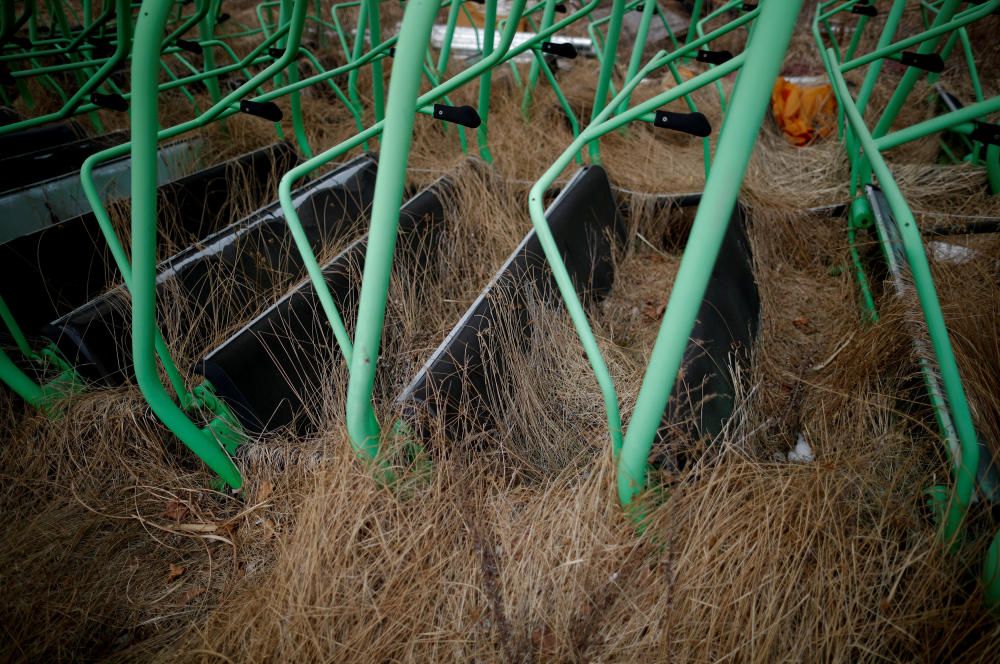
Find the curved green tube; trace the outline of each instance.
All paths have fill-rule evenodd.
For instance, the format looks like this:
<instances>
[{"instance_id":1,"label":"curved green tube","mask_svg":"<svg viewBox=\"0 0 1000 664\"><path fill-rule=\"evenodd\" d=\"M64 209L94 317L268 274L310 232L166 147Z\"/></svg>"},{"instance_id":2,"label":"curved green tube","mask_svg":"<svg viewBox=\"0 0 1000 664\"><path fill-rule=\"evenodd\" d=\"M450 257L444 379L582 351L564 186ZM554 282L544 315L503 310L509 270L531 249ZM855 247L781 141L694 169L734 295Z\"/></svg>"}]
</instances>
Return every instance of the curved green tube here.
<instances>
[{"instance_id":1,"label":"curved green tube","mask_svg":"<svg viewBox=\"0 0 1000 664\"><path fill-rule=\"evenodd\" d=\"M138 384L154 413L197 455L232 488L237 489L243 484L240 473L221 444L197 427L171 399L159 379L154 348L157 331L155 303L156 297L156 257L158 105L157 74L160 56L159 47L171 3L154 0L144 0L136 24L136 36L132 67L132 204L132 311L134 368Z\"/></svg>"},{"instance_id":2,"label":"curved green tube","mask_svg":"<svg viewBox=\"0 0 1000 664\"><path fill-rule=\"evenodd\" d=\"M715 159L685 249L624 441L617 472L619 501L627 507L645 487L649 454L680 368L686 346L720 247L738 197L743 178L778 74L803 0L786 0L780 4L773 1L762 3L753 34L745 50L746 63L737 78L731 100L731 106L718 141Z\"/></svg>"}]
</instances>

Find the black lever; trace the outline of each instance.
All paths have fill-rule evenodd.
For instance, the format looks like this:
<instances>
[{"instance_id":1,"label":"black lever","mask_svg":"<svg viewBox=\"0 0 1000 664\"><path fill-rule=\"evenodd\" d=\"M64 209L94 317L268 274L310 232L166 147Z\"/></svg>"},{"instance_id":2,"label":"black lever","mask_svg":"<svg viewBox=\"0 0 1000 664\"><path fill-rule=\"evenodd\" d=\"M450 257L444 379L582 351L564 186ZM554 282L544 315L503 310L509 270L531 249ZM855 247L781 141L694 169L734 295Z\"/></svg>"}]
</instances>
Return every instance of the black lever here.
<instances>
[{"instance_id":1,"label":"black lever","mask_svg":"<svg viewBox=\"0 0 1000 664\"><path fill-rule=\"evenodd\" d=\"M541 50L546 53L570 59L575 59L577 56L577 51L575 47L572 43L568 43L542 42L541 46Z\"/></svg>"},{"instance_id":2,"label":"black lever","mask_svg":"<svg viewBox=\"0 0 1000 664\"><path fill-rule=\"evenodd\" d=\"M474 107L466 105L458 107L441 104L435 104L433 108L433 115L437 119L449 122L471 128L478 128L482 122L480 116Z\"/></svg>"},{"instance_id":3,"label":"black lever","mask_svg":"<svg viewBox=\"0 0 1000 664\"><path fill-rule=\"evenodd\" d=\"M700 137L708 137L712 132L712 128L706 116L699 112L685 113L658 110L655 114L654 126L661 128L669 129Z\"/></svg>"},{"instance_id":4,"label":"black lever","mask_svg":"<svg viewBox=\"0 0 1000 664\"><path fill-rule=\"evenodd\" d=\"M283 119L283 114L280 108L274 102L257 102L245 99L240 101L240 111L247 114L252 115L275 122L279 122Z\"/></svg>"},{"instance_id":5,"label":"black lever","mask_svg":"<svg viewBox=\"0 0 1000 664\"><path fill-rule=\"evenodd\" d=\"M969 137L973 140L984 144L1000 146L1000 125L992 123L988 123L979 121L974 121L975 126Z\"/></svg>"},{"instance_id":6,"label":"black lever","mask_svg":"<svg viewBox=\"0 0 1000 664\"><path fill-rule=\"evenodd\" d=\"M193 54L200 54L202 50L200 43L196 41L181 38L177 38L174 42L176 46Z\"/></svg>"},{"instance_id":7,"label":"black lever","mask_svg":"<svg viewBox=\"0 0 1000 664\"><path fill-rule=\"evenodd\" d=\"M938 53L923 54L911 51L903 51L900 55L900 61L905 65L934 73L941 73L944 69L944 61Z\"/></svg>"},{"instance_id":8,"label":"black lever","mask_svg":"<svg viewBox=\"0 0 1000 664\"><path fill-rule=\"evenodd\" d=\"M726 50L715 51L707 50L698 50L696 58L697 61L715 65L719 65L731 60L734 56L730 51Z\"/></svg>"},{"instance_id":9,"label":"black lever","mask_svg":"<svg viewBox=\"0 0 1000 664\"><path fill-rule=\"evenodd\" d=\"M127 112L129 108L129 104L121 95L113 94L92 93L90 97L92 103L100 107L121 112Z\"/></svg>"}]
</instances>

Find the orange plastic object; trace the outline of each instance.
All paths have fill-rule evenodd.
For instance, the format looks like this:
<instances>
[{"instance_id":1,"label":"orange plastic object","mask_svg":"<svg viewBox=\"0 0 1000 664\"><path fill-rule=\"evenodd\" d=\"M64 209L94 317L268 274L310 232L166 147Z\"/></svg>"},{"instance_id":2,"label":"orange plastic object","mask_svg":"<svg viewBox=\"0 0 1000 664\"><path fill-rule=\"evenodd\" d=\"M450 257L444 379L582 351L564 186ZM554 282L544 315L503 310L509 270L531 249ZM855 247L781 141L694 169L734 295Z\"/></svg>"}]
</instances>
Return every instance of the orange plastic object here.
<instances>
[{"instance_id":1,"label":"orange plastic object","mask_svg":"<svg viewBox=\"0 0 1000 664\"><path fill-rule=\"evenodd\" d=\"M800 85L779 76L772 91L772 109L775 120L789 142L798 146L803 146L832 133L836 127L836 104L830 84Z\"/></svg>"}]
</instances>

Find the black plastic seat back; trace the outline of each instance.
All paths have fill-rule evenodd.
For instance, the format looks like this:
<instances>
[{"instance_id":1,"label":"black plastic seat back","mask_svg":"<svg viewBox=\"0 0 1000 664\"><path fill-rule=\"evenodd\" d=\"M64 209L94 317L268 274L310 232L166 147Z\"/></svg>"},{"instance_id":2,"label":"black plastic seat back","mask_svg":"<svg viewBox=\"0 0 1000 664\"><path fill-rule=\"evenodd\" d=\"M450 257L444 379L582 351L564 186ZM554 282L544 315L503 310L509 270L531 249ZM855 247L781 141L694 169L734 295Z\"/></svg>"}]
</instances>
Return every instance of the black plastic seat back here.
<instances>
[{"instance_id":1,"label":"black plastic seat back","mask_svg":"<svg viewBox=\"0 0 1000 664\"><path fill-rule=\"evenodd\" d=\"M485 429L492 425L489 404L491 386L504 382L505 360L501 352L500 336L509 334L527 344L531 335L530 301L535 297L554 305L559 296L535 231L530 231L397 400L403 409L419 421L424 417L440 418L451 432L460 436L472 422ZM588 299L601 298L609 292L614 281L613 262L614 245L624 241L625 228L605 171L600 166L590 166L580 170L546 211L546 217L567 268L577 288Z\"/></svg>"},{"instance_id":2,"label":"black plastic seat back","mask_svg":"<svg viewBox=\"0 0 1000 664\"><path fill-rule=\"evenodd\" d=\"M24 154L3 157L0 161L0 173L4 174L0 182L0 192L12 190L78 171L86 159L97 152L125 142L129 139L128 131L117 131L99 136L82 138L51 147L43 147Z\"/></svg>"},{"instance_id":3,"label":"black plastic seat back","mask_svg":"<svg viewBox=\"0 0 1000 664\"><path fill-rule=\"evenodd\" d=\"M760 298L753 271L752 254L746 231L746 214L742 204L736 205L701 304L684 356L678 379L670 398L659 435L660 440L665 440L669 432L678 429L689 438L714 437L720 433L734 410L736 391L732 375L732 366L749 358L759 328L760 316ZM658 454L656 461L662 464L667 457Z\"/></svg>"},{"instance_id":4,"label":"black plastic seat back","mask_svg":"<svg viewBox=\"0 0 1000 664\"><path fill-rule=\"evenodd\" d=\"M334 364L342 361L342 355L311 282L307 280L224 343L205 357L200 370L214 387L216 392L238 416L245 429L254 434L295 423L299 433L305 433L313 422L302 416L308 404L324 393L322 382ZM440 181L410 199L400 211L399 236L396 249L396 264L412 274L413 269L427 264L429 252L437 243L445 213L441 198L447 185ZM357 240L323 267L323 274L336 304L350 332L356 315L367 241L366 236Z\"/></svg>"},{"instance_id":5,"label":"black plastic seat back","mask_svg":"<svg viewBox=\"0 0 1000 664\"><path fill-rule=\"evenodd\" d=\"M6 158L13 157L39 150L50 148L77 140L84 137L87 133L75 122L66 122L64 123L48 124L21 130L0 136L0 157ZM10 187L2 186L5 191Z\"/></svg>"},{"instance_id":6,"label":"black plastic seat back","mask_svg":"<svg viewBox=\"0 0 1000 664\"><path fill-rule=\"evenodd\" d=\"M196 339L205 338L220 321L239 320L263 306L275 288L287 286L305 274L300 255L294 245L280 206L277 202L205 238L161 263L158 268L157 293L159 303L178 297L194 306L186 308L186 320L170 320L173 327ZM53 323L46 331L83 376L91 380L112 384L121 383L132 375L130 306L120 287L92 300ZM318 250L324 243L342 239L361 228L372 199L377 162L372 155L364 155L294 192L293 198L313 250Z\"/></svg>"},{"instance_id":7,"label":"black plastic seat back","mask_svg":"<svg viewBox=\"0 0 1000 664\"><path fill-rule=\"evenodd\" d=\"M119 273L93 213L88 213L16 238L0 246L0 292L18 323L28 333L36 333L56 317L84 304L120 280ZM298 158L289 144L281 143L259 149L162 186L158 189L161 218L169 217L168 223L160 223L160 238L170 243L185 243L214 231L234 216L238 197L231 196L230 183L241 183L241 196L261 199L269 194L267 186L272 173L281 173L295 165Z\"/></svg>"}]
</instances>

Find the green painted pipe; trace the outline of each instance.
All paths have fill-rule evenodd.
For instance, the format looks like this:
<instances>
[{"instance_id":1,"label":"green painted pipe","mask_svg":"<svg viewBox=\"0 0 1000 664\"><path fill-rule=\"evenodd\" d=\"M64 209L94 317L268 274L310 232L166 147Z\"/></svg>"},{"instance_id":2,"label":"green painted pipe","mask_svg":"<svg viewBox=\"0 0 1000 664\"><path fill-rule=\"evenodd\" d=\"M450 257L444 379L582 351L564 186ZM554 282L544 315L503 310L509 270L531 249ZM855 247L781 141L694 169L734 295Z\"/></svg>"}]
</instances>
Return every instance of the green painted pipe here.
<instances>
[{"instance_id":1,"label":"green painted pipe","mask_svg":"<svg viewBox=\"0 0 1000 664\"><path fill-rule=\"evenodd\" d=\"M44 399L42 389L16 365L2 348L0 348L0 379L27 403L36 408L41 408L44 404Z\"/></svg>"},{"instance_id":2,"label":"green painted pipe","mask_svg":"<svg viewBox=\"0 0 1000 664\"><path fill-rule=\"evenodd\" d=\"M945 131L996 112L1000 111L1000 95L929 119L883 136L875 140L876 148L882 152L941 131Z\"/></svg>"},{"instance_id":3,"label":"green painted pipe","mask_svg":"<svg viewBox=\"0 0 1000 664\"><path fill-rule=\"evenodd\" d=\"M381 59L376 59L371 62L372 74L372 87L373 109L375 121L383 120L385 111L384 90L384 76ZM370 4L368 15L368 25L371 50L376 48L382 43L380 10L379 6L380 0L369 0Z\"/></svg>"},{"instance_id":4,"label":"green painted pipe","mask_svg":"<svg viewBox=\"0 0 1000 664\"><path fill-rule=\"evenodd\" d=\"M875 138L865 125L863 118L854 105L842 74L834 69L832 80L838 99L874 173L878 179L879 185L894 215L914 284L926 324L960 445L960 452L953 461L956 466L956 483L943 528L943 539L952 546L957 542L965 515L973 497L979 458L979 446L973 421L924 249L919 228L888 166L880 154Z\"/></svg>"},{"instance_id":5,"label":"green painted pipe","mask_svg":"<svg viewBox=\"0 0 1000 664\"><path fill-rule=\"evenodd\" d=\"M352 51L349 57L353 61L360 59L364 52L364 40L368 24L368 13L370 5L370 0L361 0L358 10L357 23ZM348 93L351 99L356 101L355 102L360 110L362 106L359 93L357 89L357 83L359 72L355 70L349 76L348 89Z\"/></svg>"},{"instance_id":6,"label":"green painted pipe","mask_svg":"<svg viewBox=\"0 0 1000 664\"><path fill-rule=\"evenodd\" d=\"M351 50L348 44L347 38L341 21L339 17L339 12L343 9L360 5L362 0L353 0L349 2L336 3L331 6L331 15L334 26L334 30L337 34L343 54L349 59L351 58Z\"/></svg>"},{"instance_id":7,"label":"green painted pipe","mask_svg":"<svg viewBox=\"0 0 1000 664\"><path fill-rule=\"evenodd\" d=\"M628 94L655 69L668 65L699 44L696 39L686 47L671 54L659 53L629 81L624 85L621 92L559 157L533 186L529 194L529 210L532 222L570 316L600 387L606 410L613 455L617 460L622 446L622 428L617 393L612 379L584 310L544 215L544 194L570 162L574 153L592 140L642 117L647 112L681 97L735 71L742 65L744 58L742 53L713 71L705 72L613 118L611 114Z\"/></svg>"},{"instance_id":8,"label":"green painted pipe","mask_svg":"<svg viewBox=\"0 0 1000 664\"><path fill-rule=\"evenodd\" d=\"M936 26L929 30L900 40L883 49L879 49L840 64L840 71L844 73L879 59L887 57L916 45L924 43L928 40L937 40L940 36L947 34L956 29L975 22L995 12L1000 6L1000 0L991 0L982 4L975 5L971 8L958 14L951 20L946 23Z\"/></svg>"},{"instance_id":9,"label":"green painted pipe","mask_svg":"<svg viewBox=\"0 0 1000 664\"><path fill-rule=\"evenodd\" d=\"M607 102L608 91L615 63L618 41L621 29L626 0L613 0L607 37L603 52L591 117L592 124L604 109ZM592 161L596 164L600 164L599 141L594 141L589 146L589 153Z\"/></svg>"},{"instance_id":10,"label":"green painted pipe","mask_svg":"<svg viewBox=\"0 0 1000 664\"><path fill-rule=\"evenodd\" d=\"M529 72L528 81L525 87L522 99L521 110L522 114L526 119L529 115L530 109L532 102L532 97L537 84L538 78L541 72L541 68L544 64L544 58L535 58L531 64ZM543 13L539 29L543 30L549 27L553 23L555 12L556 0L545 0Z\"/></svg>"},{"instance_id":11,"label":"green painted pipe","mask_svg":"<svg viewBox=\"0 0 1000 664\"><path fill-rule=\"evenodd\" d=\"M451 50L453 37L459 11L463 4L462 0L455 0L450 6L443 39L437 66L437 72L439 77L443 77L446 72Z\"/></svg>"},{"instance_id":12,"label":"green painted pipe","mask_svg":"<svg viewBox=\"0 0 1000 664\"><path fill-rule=\"evenodd\" d=\"M891 45L906 5L906 0L893 0L893 4L888 14L875 50L886 49ZM857 99L857 106L860 112L864 113L869 99L881 72L884 59L880 58L872 62L867 71Z\"/></svg>"},{"instance_id":13,"label":"green painted pipe","mask_svg":"<svg viewBox=\"0 0 1000 664\"><path fill-rule=\"evenodd\" d=\"M707 23L723 13L737 9L743 4L741 0L730 0L730 2L722 5L707 15L696 23L696 34L700 37L704 35L704 27ZM720 81L715 84L720 100L720 109L724 114L726 110L726 97L725 92ZM755 14L759 12L759 8L752 10ZM715 65L708 65L711 68Z\"/></svg>"},{"instance_id":14,"label":"green painted pipe","mask_svg":"<svg viewBox=\"0 0 1000 664\"><path fill-rule=\"evenodd\" d=\"M353 357L351 361L347 395L347 426L355 450L364 457L374 460L379 450L379 429L371 403L371 399L380 344L400 210L405 186L407 165L421 80L421 64L439 6L435 0L409 0L406 6L394 61L379 162L360 298ZM492 25L487 21L486 44L492 43ZM487 13L495 14L496 0L488 0Z\"/></svg>"},{"instance_id":15,"label":"green painted pipe","mask_svg":"<svg viewBox=\"0 0 1000 664\"><path fill-rule=\"evenodd\" d=\"M159 378L154 347L157 334L156 315L156 258L158 103L157 73L160 55L159 48L171 3L160 0L143 0L136 23L131 80L132 162L132 283L130 288L132 299L133 355L136 378L142 392L153 411L183 442L232 488L237 489L242 486L242 479L231 458L220 444L196 426L168 395Z\"/></svg>"},{"instance_id":16,"label":"green painted pipe","mask_svg":"<svg viewBox=\"0 0 1000 664\"><path fill-rule=\"evenodd\" d=\"M873 138L878 138L888 133L906 100L919 78L926 73L917 67L908 67L902 78L899 82L882 115L872 132ZM963 0L945 0L940 11L933 21L932 28L946 25L955 13ZM916 50L918 54L926 55L934 52L940 40L940 36L934 36L923 41Z\"/></svg>"},{"instance_id":17,"label":"green painted pipe","mask_svg":"<svg viewBox=\"0 0 1000 664\"><path fill-rule=\"evenodd\" d=\"M626 80L632 80L638 72L640 67L643 51L645 47L650 23L657 5L656 1L647 1L643 7L642 14L633 45L632 51L626 73ZM619 112L624 111L629 105L631 96L629 95L624 100L619 108Z\"/></svg>"},{"instance_id":18,"label":"green painted pipe","mask_svg":"<svg viewBox=\"0 0 1000 664\"><path fill-rule=\"evenodd\" d=\"M737 77L731 101L732 110L721 131L713 167L697 212L626 434L618 464L618 495L622 504L628 507L645 487L649 454L680 368L686 347L736 201L752 150L801 7L801 0L786 0L780 4L773 2L762 3L754 33L746 49L746 65Z\"/></svg>"},{"instance_id":19,"label":"green painted pipe","mask_svg":"<svg viewBox=\"0 0 1000 664\"><path fill-rule=\"evenodd\" d=\"M477 140L481 158L488 163L492 163L493 159L488 147L488 116L491 93L492 68L488 68L479 76L478 113L481 119L481 123L477 130ZM488 59L494 50L496 20L497 0L486 0L485 8L484 37L482 52L484 59Z\"/></svg>"},{"instance_id":20,"label":"green painted pipe","mask_svg":"<svg viewBox=\"0 0 1000 664\"><path fill-rule=\"evenodd\" d=\"M81 104L84 98L88 97L114 70L127 57L130 40L130 21L126 19L130 14L130 0L116 0L116 15L120 18L116 22L116 47L113 55L101 65L97 72L82 86L75 92L59 111L54 112L0 127L0 135L39 125L47 122L61 120L70 116ZM71 69L73 64L64 66ZM160 42L155 45L159 46Z\"/></svg>"},{"instance_id":21,"label":"green painted pipe","mask_svg":"<svg viewBox=\"0 0 1000 664\"><path fill-rule=\"evenodd\" d=\"M292 201L291 191L295 182L381 133L384 123L376 123L364 131L293 168L284 175L279 183L279 198L286 220L321 305L344 357L350 367L353 354L353 346L308 240ZM496 66L530 49L559 30L587 15L596 7L600 0L593 0L579 10L528 40L513 48L511 46L526 0L514 0L511 7L510 16L503 30L499 47L489 56L424 94L418 99L417 108L422 108L453 91L478 76L485 69Z\"/></svg>"}]
</instances>

